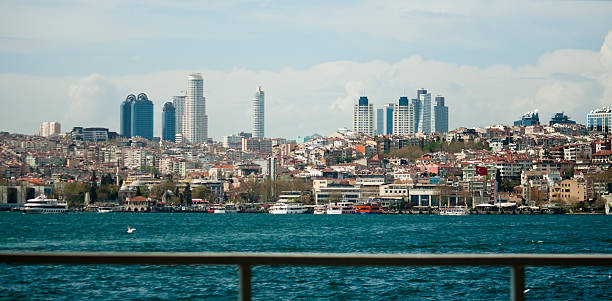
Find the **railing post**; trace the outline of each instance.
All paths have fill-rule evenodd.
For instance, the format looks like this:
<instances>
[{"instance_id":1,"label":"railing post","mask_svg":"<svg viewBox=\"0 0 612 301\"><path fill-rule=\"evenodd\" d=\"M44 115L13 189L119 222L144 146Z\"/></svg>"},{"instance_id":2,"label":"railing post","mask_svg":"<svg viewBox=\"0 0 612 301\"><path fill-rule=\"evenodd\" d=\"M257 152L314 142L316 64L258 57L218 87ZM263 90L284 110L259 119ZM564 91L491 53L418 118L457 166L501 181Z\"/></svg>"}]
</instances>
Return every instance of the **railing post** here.
<instances>
[{"instance_id":1,"label":"railing post","mask_svg":"<svg viewBox=\"0 0 612 301\"><path fill-rule=\"evenodd\" d=\"M525 299L524 295L525 291L525 270L524 266L512 266L511 269L511 301L524 301Z\"/></svg>"},{"instance_id":2,"label":"railing post","mask_svg":"<svg viewBox=\"0 0 612 301\"><path fill-rule=\"evenodd\" d=\"M252 297L251 292L251 266L248 264L239 264L239 276L240 288L239 300L244 301L251 301Z\"/></svg>"}]
</instances>

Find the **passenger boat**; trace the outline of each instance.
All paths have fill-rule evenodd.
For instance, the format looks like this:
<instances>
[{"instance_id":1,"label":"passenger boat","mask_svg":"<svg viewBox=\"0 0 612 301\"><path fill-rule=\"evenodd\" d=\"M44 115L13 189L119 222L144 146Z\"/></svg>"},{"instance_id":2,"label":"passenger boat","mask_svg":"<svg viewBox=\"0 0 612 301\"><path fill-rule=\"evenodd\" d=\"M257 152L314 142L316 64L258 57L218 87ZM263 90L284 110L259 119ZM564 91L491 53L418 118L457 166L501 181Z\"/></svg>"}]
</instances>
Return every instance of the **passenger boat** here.
<instances>
[{"instance_id":1,"label":"passenger boat","mask_svg":"<svg viewBox=\"0 0 612 301\"><path fill-rule=\"evenodd\" d=\"M63 213L68 212L67 203L56 199L49 199L43 194L35 198L27 200L24 206L24 213L35 213L39 214L56 213Z\"/></svg>"},{"instance_id":2,"label":"passenger boat","mask_svg":"<svg viewBox=\"0 0 612 301\"><path fill-rule=\"evenodd\" d=\"M355 206L356 208L356 214L379 214L381 213L381 209L379 205L371 203L366 203L368 204L363 204Z\"/></svg>"},{"instance_id":3,"label":"passenger boat","mask_svg":"<svg viewBox=\"0 0 612 301\"><path fill-rule=\"evenodd\" d=\"M306 206L302 203L294 202L295 203L281 202L280 201L271 206L268 213L273 214L302 214L306 212L307 210Z\"/></svg>"},{"instance_id":4,"label":"passenger boat","mask_svg":"<svg viewBox=\"0 0 612 301\"><path fill-rule=\"evenodd\" d=\"M453 215L457 216L462 215L467 215L469 214L469 210L467 208L459 206L454 206L456 207L444 207L440 208L439 216L440 215Z\"/></svg>"},{"instance_id":5,"label":"passenger boat","mask_svg":"<svg viewBox=\"0 0 612 301\"><path fill-rule=\"evenodd\" d=\"M326 212L327 206L324 204L320 204L322 205L315 205L314 208L314 214L326 214Z\"/></svg>"},{"instance_id":6,"label":"passenger boat","mask_svg":"<svg viewBox=\"0 0 612 301\"><path fill-rule=\"evenodd\" d=\"M234 204L226 204L224 205L219 205L211 206L209 212L214 213L221 214L232 213L236 213L239 211L238 210Z\"/></svg>"},{"instance_id":7,"label":"passenger boat","mask_svg":"<svg viewBox=\"0 0 612 301\"><path fill-rule=\"evenodd\" d=\"M354 214L356 210L355 209L355 208L351 202L339 202L335 203L330 203L330 204L327 209L327 214Z\"/></svg>"}]
</instances>

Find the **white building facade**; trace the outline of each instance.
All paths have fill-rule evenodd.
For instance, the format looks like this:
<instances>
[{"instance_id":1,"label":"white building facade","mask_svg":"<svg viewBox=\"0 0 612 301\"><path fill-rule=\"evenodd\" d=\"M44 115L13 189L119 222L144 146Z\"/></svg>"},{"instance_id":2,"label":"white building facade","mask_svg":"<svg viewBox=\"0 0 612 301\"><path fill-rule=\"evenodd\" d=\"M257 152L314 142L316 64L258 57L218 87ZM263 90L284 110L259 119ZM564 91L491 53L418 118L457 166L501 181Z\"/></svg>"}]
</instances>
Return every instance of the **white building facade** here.
<instances>
[{"instance_id":1,"label":"white building facade","mask_svg":"<svg viewBox=\"0 0 612 301\"><path fill-rule=\"evenodd\" d=\"M394 135L406 135L415 133L415 109L414 105L410 103L409 99L406 97L400 97L397 104L394 106L393 113L393 131L392 131Z\"/></svg>"},{"instance_id":2,"label":"white building facade","mask_svg":"<svg viewBox=\"0 0 612 301\"><path fill-rule=\"evenodd\" d=\"M353 120L353 127L354 131L369 135L375 135L374 120L374 116L373 105L369 103L368 98L364 96L359 98L358 103L354 105Z\"/></svg>"},{"instance_id":3,"label":"white building facade","mask_svg":"<svg viewBox=\"0 0 612 301\"><path fill-rule=\"evenodd\" d=\"M185 101L182 128L182 138L183 142L195 144L206 142L208 137L208 119L206 113L205 99L203 95L203 79L200 73L197 73L189 75L188 80L187 93Z\"/></svg>"},{"instance_id":4,"label":"white building facade","mask_svg":"<svg viewBox=\"0 0 612 301\"><path fill-rule=\"evenodd\" d=\"M260 85L252 101L252 130L253 138L264 138L264 92Z\"/></svg>"}]
</instances>

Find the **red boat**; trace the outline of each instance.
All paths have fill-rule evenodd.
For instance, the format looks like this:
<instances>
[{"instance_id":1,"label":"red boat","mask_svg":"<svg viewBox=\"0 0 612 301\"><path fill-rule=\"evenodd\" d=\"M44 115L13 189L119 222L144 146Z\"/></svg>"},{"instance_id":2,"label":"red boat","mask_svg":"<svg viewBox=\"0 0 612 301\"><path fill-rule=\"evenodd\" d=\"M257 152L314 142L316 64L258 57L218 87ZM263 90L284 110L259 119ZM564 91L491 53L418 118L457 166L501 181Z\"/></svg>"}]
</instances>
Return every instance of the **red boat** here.
<instances>
[{"instance_id":1,"label":"red boat","mask_svg":"<svg viewBox=\"0 0 612 301\"><path fill-rule=\"evenodd\" d=\"M368 204L357 205L356 208L356 214L379 214L381 213L381 209L379 205L377 204L368 203Z\"/></svg>"}]
</instances>

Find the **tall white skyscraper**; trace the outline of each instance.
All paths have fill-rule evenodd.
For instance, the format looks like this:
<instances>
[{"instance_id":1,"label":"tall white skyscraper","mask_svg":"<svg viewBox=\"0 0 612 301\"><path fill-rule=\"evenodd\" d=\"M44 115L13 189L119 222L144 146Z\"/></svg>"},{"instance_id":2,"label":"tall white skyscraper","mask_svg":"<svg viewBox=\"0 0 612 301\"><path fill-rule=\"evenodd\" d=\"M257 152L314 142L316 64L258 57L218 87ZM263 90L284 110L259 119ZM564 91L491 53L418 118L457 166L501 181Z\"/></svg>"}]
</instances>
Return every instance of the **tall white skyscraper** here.
<instances>
[{"instance_id":1,"label":"tall white skyscraper","mask_svg":"<svg viewBox=\"0 0 612 301\"><path fill-rule=\"evenodd\" d=\"M264 92L260 85L252 101L252 134L254 138L264 138Z\"/></svg>"},{"instance_id":2,"label":"tall white skyscraper","mask_svg":"<svg viewBox=\"0 0 612 301\"><path fill-rule=\"evenodd\" d=\"M364 96L359 98L358 103L354 105L353 123L353 127L354 131L374 136L375 135L374 120L374 116L373 105L369 103L368 98Z\"/></svg>"},{"instance_id":3,"label":"tall white skyscraper","mask_svg":"<svg viewBox=\"0 0 612 301\"><path fill-rule=\"evenodd\" d=\"M200 73L196 73L188 76L188 80L187 93L185 101L182 128L182 137L184 142L196 144L206 142L208 135L208 121L206 113L205 100L203 93L203 79Z\"/></svg>"},{"instance_id":4,"label":"tall white skyscraper","mask_svg":"<svg viewBox=\"0 0 612 301\"><path fill-rule=\"evenodd\" d=\"M415 106L411 103L407 97L400 97L397 103L393 109L393 135L406 135L415 133Z\"/></svg>"}]
</instances>

